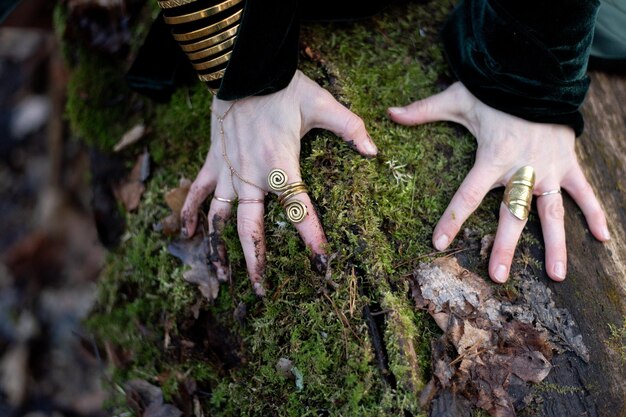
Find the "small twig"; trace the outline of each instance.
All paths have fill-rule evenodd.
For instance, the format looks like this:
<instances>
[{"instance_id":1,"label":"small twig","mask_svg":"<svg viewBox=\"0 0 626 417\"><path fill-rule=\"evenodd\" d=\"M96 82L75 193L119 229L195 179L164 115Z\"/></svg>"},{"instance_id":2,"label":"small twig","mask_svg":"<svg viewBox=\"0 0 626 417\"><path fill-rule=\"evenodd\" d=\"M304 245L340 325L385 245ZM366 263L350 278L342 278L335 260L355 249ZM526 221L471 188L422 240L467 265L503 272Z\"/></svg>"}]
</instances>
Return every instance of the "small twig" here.
<instances>
[{"instance_id":1,"label":"small twig","mask_svg":"<svg viewBox=\"0 0 626 417\"><path fill-rule=\"evenodd\" d=\"M386 314L392 311L393 310L388 309L384 309L386 310L383 310L375 312L373 312L369 313L373 316L377 316L382 314Z\"/></svg>"},{"instance_id":2,"label":"small twig","mask_svg":"<svg viewBox=\"0 0 626 417\"><path fill-rule=\"evenodd\" d=\"M406 260L394 265L394 269L401 267L415 261L426 258L432 257L438 255L451 256L468 250L472 248L462 248L456 247L458 248L451 248L444 251L436 251L425 254Z\"/></svg>"},{"instance_id":3,"label":"small twig","mask_svg":"<svg viewBox=\"0 0 626 417\"><path fill-rule=\"evenodd\" d=\"M343 325L347 327L356 339L362 344L363 342L359 336L353 329L345 315L337 308L334 302L330 297L327 290L321 286L322 293L331 304L336 313Z\"/></svg>"}]
</instances>

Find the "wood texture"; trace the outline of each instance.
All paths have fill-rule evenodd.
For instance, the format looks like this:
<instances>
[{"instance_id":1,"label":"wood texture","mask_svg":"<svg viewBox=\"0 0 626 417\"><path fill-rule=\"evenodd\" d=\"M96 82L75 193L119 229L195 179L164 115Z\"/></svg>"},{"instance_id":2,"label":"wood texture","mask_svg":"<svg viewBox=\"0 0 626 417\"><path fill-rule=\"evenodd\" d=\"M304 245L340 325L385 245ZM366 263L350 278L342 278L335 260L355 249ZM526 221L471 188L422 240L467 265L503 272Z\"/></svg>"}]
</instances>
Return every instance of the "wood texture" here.
<instances>
[{"instance_id":1,"label":"wood texture","mask_svg":"<svg viewBox=\"0 0 626 417\"><path fill-rule=\"evenodd\" d=\"M543 416L590 415L626 417L626 366L617 351L611 348L609 323L621 328L626 316L626 77L601 73L591 73L592 84L583 108L586 125L584 134L577 142L577 152L587 178L598 196L606 212L612 237L610 242L603 244L594 239L580 210L571 198L565 197L566 225L568 252L568 278L564 283L550 283L557 303L569 310L579 325L590 353L591 359L589 365L575 358L562 361L557 372L548 377L548 381L563 386L583 386L575 395L544 395Z\"/></svg>"}]
</instances>

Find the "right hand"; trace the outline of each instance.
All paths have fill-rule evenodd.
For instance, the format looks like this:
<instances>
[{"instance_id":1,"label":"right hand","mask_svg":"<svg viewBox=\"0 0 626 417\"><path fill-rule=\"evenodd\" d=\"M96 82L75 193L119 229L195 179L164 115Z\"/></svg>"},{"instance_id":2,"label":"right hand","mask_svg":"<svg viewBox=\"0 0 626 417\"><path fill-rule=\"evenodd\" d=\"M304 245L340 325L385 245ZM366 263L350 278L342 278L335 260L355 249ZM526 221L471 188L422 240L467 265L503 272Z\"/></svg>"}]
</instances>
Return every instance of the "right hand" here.
<instances>
[{"instance_id":1,"label":"right hand","mask_svg":"<svg viewBox=\"0 0 626 417\"><path fill-rule=\"evenodd\" d=\"M263 200L270 188L266 177L273 168L280 168L287 173L289 183L301 180L299 159L300 155L300 140L310 129L319 128L330 130L342 138L364 156L376 156L377 149L366 131L363 121L333 98L331 94L297 70L288 87L278 92L263 96L251 96L233 103L214 98L212 107L211 146L203 166L192 184L181 213L184 235L193 236L197 223L197 213L202 203L210 194L228 200L246 199L251 200ZM237 212L237 228L247 265L247 271L257 295L265 295L264 276L266 247L263 217L264 203L240 203ZM210 239L210 258L220 280L227 281L229 270L222 233L232 211L232 204L214 199L211 202L208 216ZM304 242L314 255L314 262L320 269L324 267L326 238L319 219L308 195L300 193L296 198L307 206L308 214L303 221L294 225L300 234ZM232 174L223 154L222 137L218 118L228 112L223 122L225 150L232 167L246 182Z\"/></svg>"}]
</instances>

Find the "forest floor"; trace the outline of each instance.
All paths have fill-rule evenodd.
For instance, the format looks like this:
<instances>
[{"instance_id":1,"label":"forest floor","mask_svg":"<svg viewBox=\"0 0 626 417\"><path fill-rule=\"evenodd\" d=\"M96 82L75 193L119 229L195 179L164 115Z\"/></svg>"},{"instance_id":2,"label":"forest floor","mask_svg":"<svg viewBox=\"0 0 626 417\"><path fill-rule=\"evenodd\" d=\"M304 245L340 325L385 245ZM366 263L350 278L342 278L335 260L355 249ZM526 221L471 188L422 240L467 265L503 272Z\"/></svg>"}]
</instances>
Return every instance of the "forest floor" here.
<instances>
[{"instance_id":1,"label":"forest floor","mask_svg":"<svg viewBox=\"0 0 626 417\"><path fill-rule=\"evenodd\" d=\"M178 235L169 233L167 219L184 189L184 180L192 180L204 161L209 145L211 95L198 83L183 83L166 103L155 102L130 90L123 78L156 16L155 6L134 5L132 21L105 26L110 42L103 44L73 28L74 13L89 13L60 7L55 11L56 32L65 39L62 55L70 68L65 115L73 140L64 146L80 148L79 168L89 165L88 183L69 194L88 196L95 224L86 227L85 240L96 234L109 249L105 259L98 245L92 262L78 262L100 271L80 274L86 285L97 281L97 292L76 298L94 298L80 340L92 373L102 380L108 398L102 405L105 415L179 416L298 415L427 416L428 395L419 400L430 380L441 379L441 371L430 364L451 354L449 345L442 351L439 327L420 303L415 287L422 271L438 258L453 259L480 277L487 277L485 252L496 227L501 191L491 192L447 252L437 254L430 243L433 227L473 163L475 141L466 131L449 123L436 123L414 128L398 126L387 119L386 107L408 103L441 90L452 82L438 39L439 30L454 1L434 1L421 4L402 2L363 22L303 26L300 49L300 69L362 117L381 153L376 159L364 159L328 131L312 131L302 141L301 170L328 237L331 260L328 271L316 271L302 242L274 199L266 200L267 268L268 295L261 299L253 294L234 225L228 225L225 234L231 273L230 282L222 285L217 299L211 303L183 277L188 268L171 254L172 243L181 247ZM530 292L524 281L543 285L542 243L535 211L519 244L510 280L502 287L481 278L480 290L500 301L519 307ZM564 402L577 398L595 416L588 387L551 378L538 385L519 383L514 404L520 415L535 415L551 399ZM553 349L562 369L585 365L575 342L553 342L560 347ZM611 349L619 353L626 331L618 317L611 322ZM483 416L485 412L467 405L451 415ZM200 247L182 244L185 255L192 257ZM123 136L133 137L133 142L114 152ZM552 306L552 316L571 318Z\"/></svg>"}]
</instances>

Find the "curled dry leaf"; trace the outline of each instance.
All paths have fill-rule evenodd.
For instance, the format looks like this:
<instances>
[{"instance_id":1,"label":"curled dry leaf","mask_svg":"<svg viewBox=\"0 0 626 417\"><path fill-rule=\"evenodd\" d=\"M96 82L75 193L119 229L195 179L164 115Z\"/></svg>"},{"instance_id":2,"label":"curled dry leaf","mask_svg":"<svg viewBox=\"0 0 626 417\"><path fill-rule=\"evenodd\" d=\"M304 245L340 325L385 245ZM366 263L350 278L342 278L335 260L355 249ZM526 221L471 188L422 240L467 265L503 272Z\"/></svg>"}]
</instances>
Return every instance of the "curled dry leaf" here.
<instances>
[{"instance_id":1,"label":"curled dry leaf","mask_svg":"<svg viewBox=\"0 0 626 417\"><path fill-rule=\"evenodd\" d=\"M160 230L167 236L176 236L180 231L181 226L180 219L180 213L192 182L185 178L181 178L178 187L167 191L164 198L167 205L171 210L172 212L159 223L156 227Z\"/></svg>"},{"instance_id":2,"label":"curled dry leaf","mask_svg":"<svg viewBox=\"0 0 626 417\"><path fill-rule=\"evenodd\" d=\"M529 383L540 383L549 373L553 346L546 330L518 320L510 315L508 305L496 299L490 287L482 278L459 266L455 258L441 258L430 264L422 264L414 274L412 294L417 306L428 311L445 334L433 346L433 379L421 395L421 401L431 403L430 416L466 416L468 402L487 411L493 416L510 417L515 415L515 409L523 407L525 398L530 389Z\"/></svg>"},{"instance_id":3,"label":"curled dry leaf","mask_svg":"<svg viewBox=\"0 0 626 417\"><path fill-rule=\"evenodd\" d=\"M207 260L209 252L209 239L205 235L197 234L190 239L183 239L172 241L167 247L170 254L180 259L186 265L190 267L187 271L183 272L183 277L186 281L197 285L202 295L210 301L216 299L219 291L219 282L213 267L208 264Z\"/></svg>"},{"instance_id":4,"label":"curled dry leaf","mask_svg":"<svg viewBox=\"0 0 626 417\"><path fill-rule=\"evenodd\" d=\"M137 416L148 417L182 417L182 412L177 408L170 404L165 404L162 392L160 388L143 380L131 380L126 383L124 387L128 404L133 410Z\"/></svg>"},{"instance_id":5,"label":"curled dry leaf","mask_svg":"<svg viewBox=\"0 0 626 417\"><path fill-rule=\"evenodd\" d=\"M144 151L141 155L139 155L133 168L125 180L115 186L113 191L117 199L122 202L122 203L128 212L135 210L139 207L141 197L146 189L144 183L150 175L150 157L148 152Z\"/></svg>"}]
</instances>

